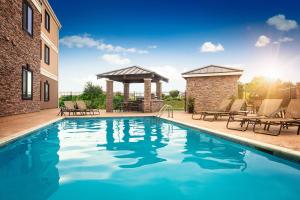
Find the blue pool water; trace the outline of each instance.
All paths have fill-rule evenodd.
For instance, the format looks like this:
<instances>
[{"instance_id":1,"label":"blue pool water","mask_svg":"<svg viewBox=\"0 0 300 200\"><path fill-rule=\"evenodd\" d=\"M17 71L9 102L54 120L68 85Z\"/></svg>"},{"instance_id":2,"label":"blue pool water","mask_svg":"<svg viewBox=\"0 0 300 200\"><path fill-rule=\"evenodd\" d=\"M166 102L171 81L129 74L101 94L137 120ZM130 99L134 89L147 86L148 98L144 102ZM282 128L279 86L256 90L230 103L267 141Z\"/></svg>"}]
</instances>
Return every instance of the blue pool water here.
<instances>
[{"instance_id":1,"label":"blue pool water","mask_svg":"<svg viewBox=\"0 0 300 200\"><path fill-rule=\"evenodd\" d=\"M165 199L180 200L184 199L235 200L259 199L286 200L300 200L300 165L253 149L239 144L235 143L177 124L148 117L144 118L110 118L78 119L66 119L44 128L25 138L19 140L0 149L0 200L36 200L47 199L56 200L93 199L144 200Z\"/></svg>"}]
</instances>

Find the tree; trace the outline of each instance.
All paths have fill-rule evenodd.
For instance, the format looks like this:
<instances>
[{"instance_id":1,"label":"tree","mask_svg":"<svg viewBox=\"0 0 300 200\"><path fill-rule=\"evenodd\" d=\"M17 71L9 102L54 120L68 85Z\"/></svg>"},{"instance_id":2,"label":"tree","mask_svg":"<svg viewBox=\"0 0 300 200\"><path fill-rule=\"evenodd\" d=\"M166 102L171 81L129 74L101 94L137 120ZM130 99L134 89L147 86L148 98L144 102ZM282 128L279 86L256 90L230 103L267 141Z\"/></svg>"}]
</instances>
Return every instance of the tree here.
<instances>
[{"instance_id":1,"label":"tree","mask_svg":"<svg viewBox=\"0 0 300 200\"><path fill-rule=\"evenodd\" d=\"M101 87L97 85L95 85L91 82L87 82L85 85L84 90L82 95L80 95L80 99L85 100L88 104L88 106L92 108L96 108L103 107L105 100L105 96Z\"/></svg>"},{"instance_id":2,"label":"tree","mask_svg":"<svg viewBox=\"0 0 300 200\"><path fill-rule=\"evenodd\" d=\"M83 93L83 95L89 99L97 98L98 97L102 95L103 93L103 91L101 87L99 86L93 85L93 83L91 82L87 82L85 85Z\"/></svg>"},{"instance_id":3,"label":"tree","mask_svg":"<svg viewBox=\"0 0 300 200\"><path fill-rule=\"evenodd\" d=\"M178 97L179 93L179 91L177 90L171 90L170 92L169 90L169 95L173 98L174 98Z\"/></svg>"},{"instance_id":4,"label":"tree","mask_svg":"<svg viewBox=\"0 0 300 200\"><path fill-rule=\"evenodd\" d=\"M273 80L263 77L254 77L251 82L245 84L244 87L246 95L246 98L251 101L250 102L257 99L259 100L268 98L272 98L289 99L293 96L294 96L293 91L290 89L294 87L294 85L290 82L284 82L278 79L277 80Z\"/></svg>"}]
</instances>

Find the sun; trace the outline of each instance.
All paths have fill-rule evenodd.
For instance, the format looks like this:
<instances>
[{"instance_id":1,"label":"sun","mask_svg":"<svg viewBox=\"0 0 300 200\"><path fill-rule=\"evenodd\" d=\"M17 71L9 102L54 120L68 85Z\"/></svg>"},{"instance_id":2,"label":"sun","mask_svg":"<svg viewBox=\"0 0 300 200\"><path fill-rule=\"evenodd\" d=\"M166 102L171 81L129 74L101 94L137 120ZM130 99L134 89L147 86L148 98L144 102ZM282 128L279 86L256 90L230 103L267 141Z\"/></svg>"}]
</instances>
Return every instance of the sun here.
<instances>
[{"instance_id":1,"label":"sun","mask_svg":"<svg viewBox=\"0 0 300 200\"><path fill-rule=\"evenodd\" d=\"M261 75L267 78L272 79L279 79L283 77L284 72L281 67L275 66L265 66L267 67L262 67L261 71Z\"/></svg>"},{"instance_id":2,"label":"sun","mask_svg":"<svg viewBox=\"0 0 300 200\"><path fill-rule=\"evenodd\" d=\"M258 60L259 66L257 73L260 75L265 77L269 79L282 79L286 73L285 70L285 68L281 60L276 56L265 56Z\"/></svg>"}]
</instances>

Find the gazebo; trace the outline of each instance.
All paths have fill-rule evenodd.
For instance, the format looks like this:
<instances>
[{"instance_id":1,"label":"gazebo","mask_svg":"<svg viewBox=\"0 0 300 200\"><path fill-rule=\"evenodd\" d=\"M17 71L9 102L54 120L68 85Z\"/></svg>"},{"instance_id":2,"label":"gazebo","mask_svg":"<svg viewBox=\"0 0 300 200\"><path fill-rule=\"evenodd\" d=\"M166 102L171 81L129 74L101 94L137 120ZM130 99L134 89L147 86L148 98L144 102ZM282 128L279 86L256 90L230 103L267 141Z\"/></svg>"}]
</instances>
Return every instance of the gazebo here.
<instances>
[{"instance_id":1,"label":"gazebo","mask_svg":"<svg viewBox=\"0 0 300 200\"><path fill-rule=\"evenodd\" d=\"M163 106L162 93L162 81L168 82L168 79L150 70L137 66L133 66L124 68L104 73L100 74L97 74L97 79L107 78L106 83L106 112L113 112L113 85L114 81L122 82L124 87L124 104L133 103L137 106L135 111L152 112L160 111L158 110ZM130 83L144 83L144 97L133 102L129 98L129 93ZM156 97L151 95L151 83L156 83Z\"/></svg>"}]
</instances>

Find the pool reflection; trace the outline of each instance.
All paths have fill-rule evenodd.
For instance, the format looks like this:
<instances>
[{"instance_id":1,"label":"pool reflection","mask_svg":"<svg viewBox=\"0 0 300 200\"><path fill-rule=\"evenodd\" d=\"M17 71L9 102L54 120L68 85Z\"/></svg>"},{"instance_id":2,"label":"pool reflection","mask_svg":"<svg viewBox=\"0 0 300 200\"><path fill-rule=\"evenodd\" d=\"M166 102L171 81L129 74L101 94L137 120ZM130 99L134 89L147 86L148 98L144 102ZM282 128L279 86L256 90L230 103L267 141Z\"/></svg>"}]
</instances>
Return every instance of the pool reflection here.
<instances>
[{"instance_id":1,"label":"pool reflection","mask_svg":"<svg viewBox=\"0 0 300 200\"><path fill-rule=\"evenodd\" d=\"M246 152L246 150L238 147L233 144L215 138L204 134L200 134L196 132L191 130L186 135L186 141L183 154L187 155L182 162L191 162L196 164L201 168L213 170L218 169L241 169L242 171L247 168L247 164L244 160Z\"/></svg>"},{"instance_id":2,"label":"pool reflection","mask_svg":"<svg viewBox=\"0 0 300 200\"><path fill-rule=\"evenodd\" d=\"M17 200L20 199L47 199L59 188L59 173L56 165L59 161L59 157L57 153L60 147L59 144L58 129L52 127L51 132L47 129L43 130L38 134L25 138L15 143L0 149L0 199L6 200L13 199Z\"/></svg>"},{"instance_id":3,"label":"pool reflection","mask_svg":"<svg viewBox=\"0 0 300 200\"><path fill-rule=\"evenodd\" d=\"M199 134L199 132L192 129L187 129L174 125L169 130L173 131L173 133L169 133L166 126L170 124L163 121L150 119L126 119L114 120L110 119L105 121L106 125L106 143L96 145L103 148L106 150L114 152L113 157L119 159L125 159L117 165L121 168L136 168L152 164L168 161L168 152L167 148L178 149L182 149L182 153L183 157L178 155L176 158L180 163L194 163L201 168L210 170L225 169L238 169L244 171L247 167L247 163L244 161L245 159L246 150L245 149L224 140L204 134ZM179 141L176 148L173 143L175 142L169 143L169 134L171 134L171 139ZM128 159L134 159L134 163L128 164L124 164L124 162L128 162ZM160 148L162 151L158 152Z\"/></svg>"},{"instance_id":4,"label":"pool reflection","mask_svg":"<svg viewBox=\"0 0 300 200\"><path fill-rule=\"evenodd\" d=\"M136 159L136 163L119 165L120 168L134 168L166 161L166 159L159 156L158 149L165 147L167 144L167 138L163 137L160 123L153 123L153 120L149 119L137 120L123 119L114 124L114 120L106 120L106 144L99 144L98 147L104 147L110 151L117 151L121 153L125 151L131 151L121 155L117 155L114 157L121 159Z\"/></svg>"}]
</instances>

